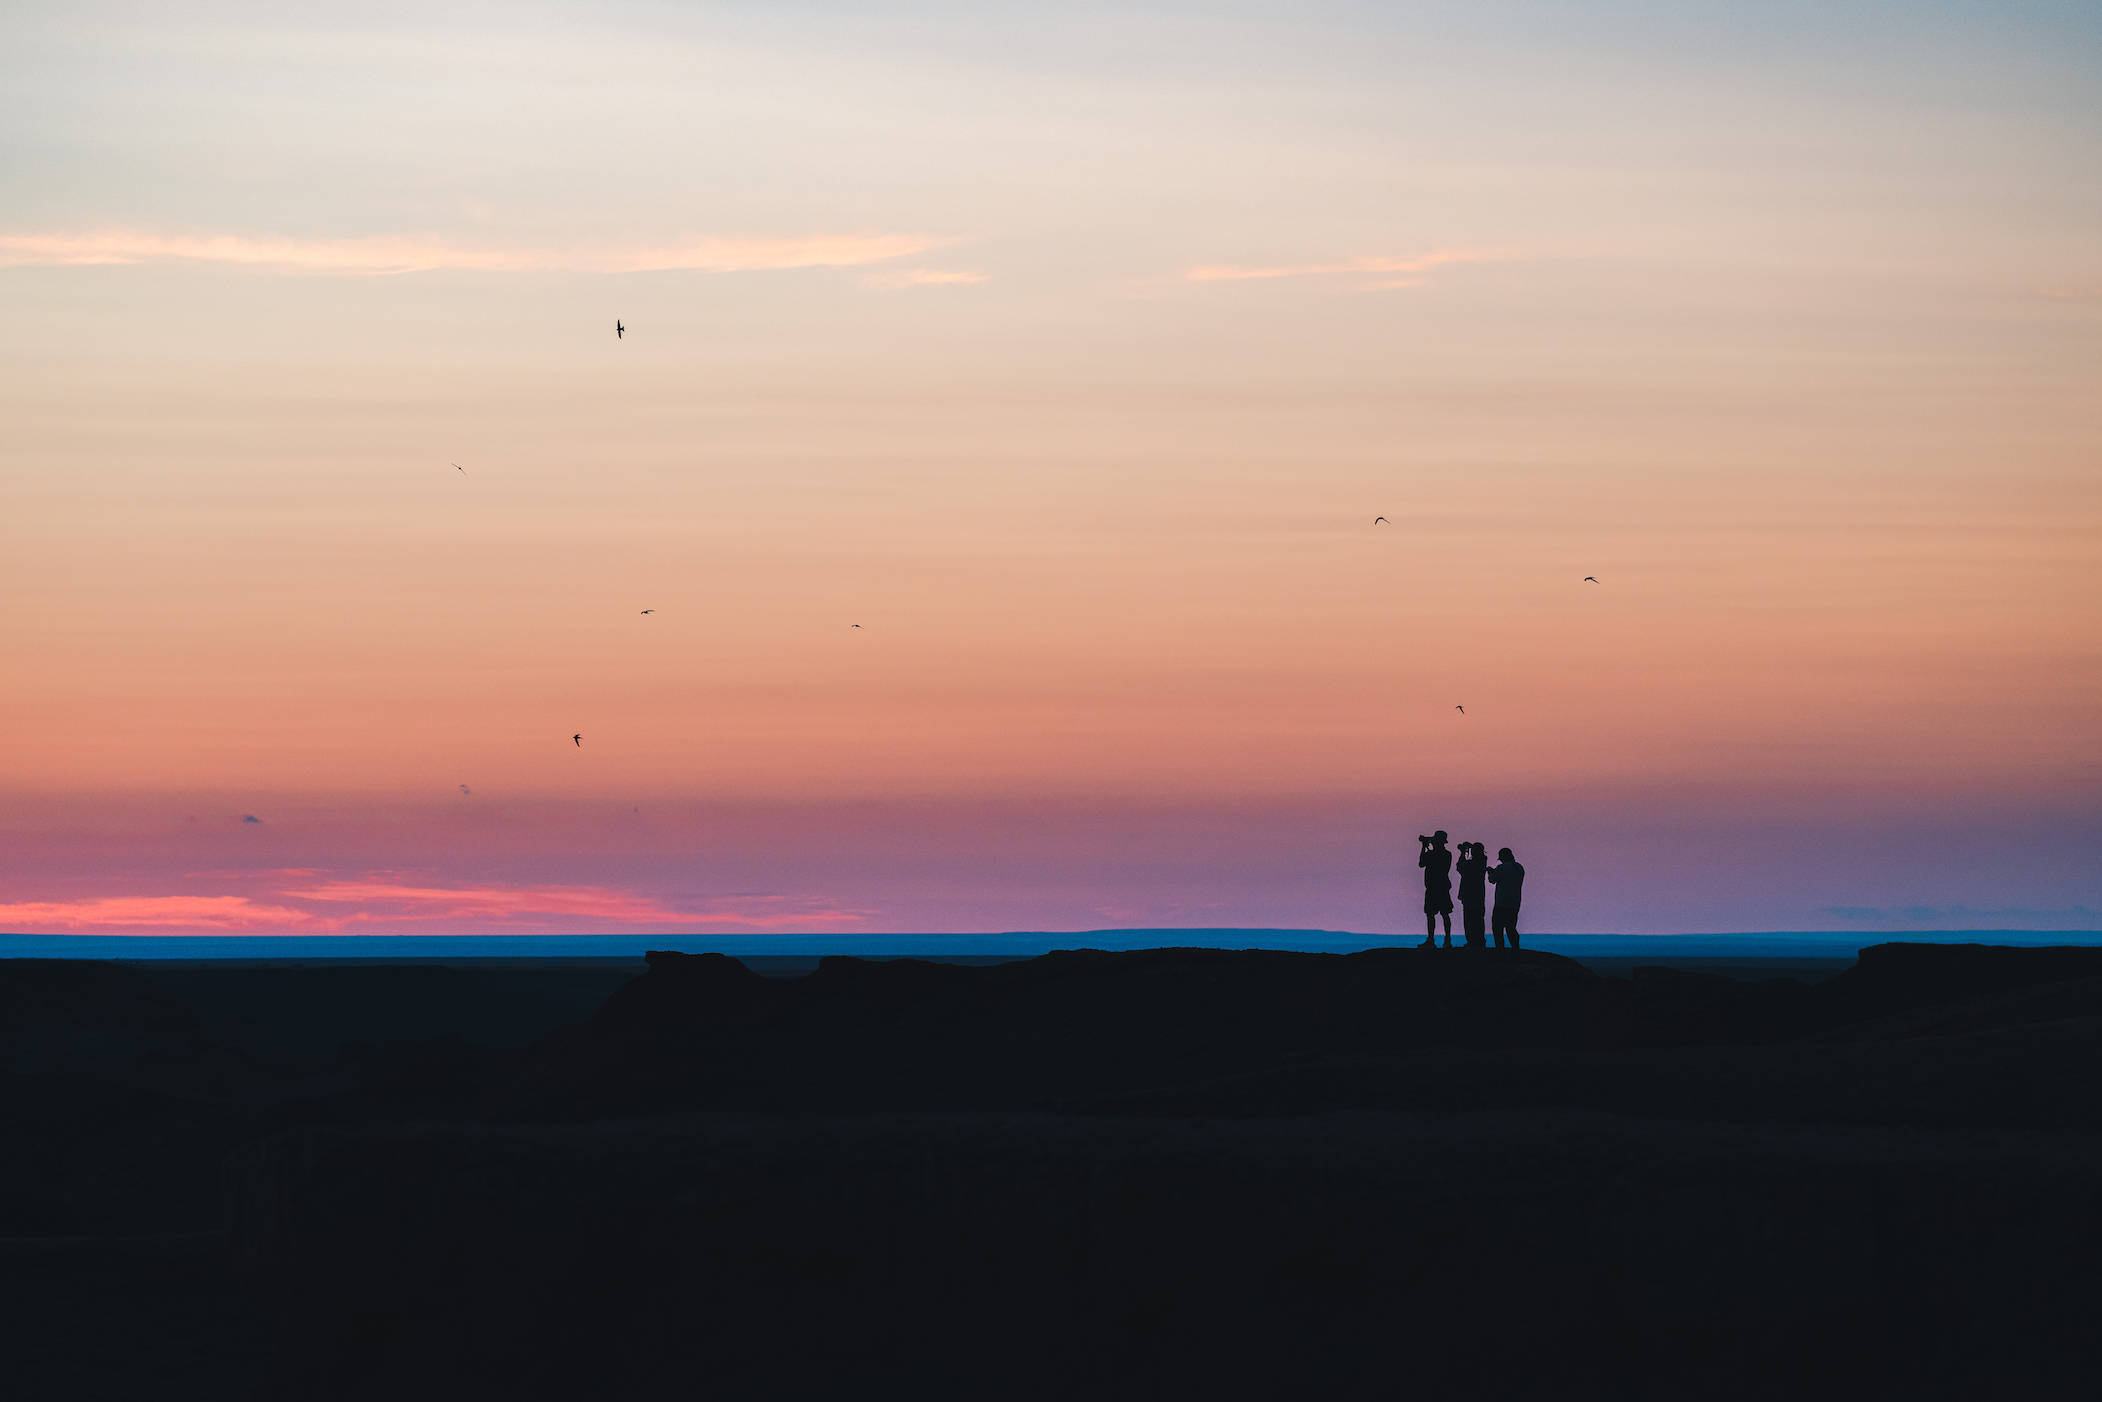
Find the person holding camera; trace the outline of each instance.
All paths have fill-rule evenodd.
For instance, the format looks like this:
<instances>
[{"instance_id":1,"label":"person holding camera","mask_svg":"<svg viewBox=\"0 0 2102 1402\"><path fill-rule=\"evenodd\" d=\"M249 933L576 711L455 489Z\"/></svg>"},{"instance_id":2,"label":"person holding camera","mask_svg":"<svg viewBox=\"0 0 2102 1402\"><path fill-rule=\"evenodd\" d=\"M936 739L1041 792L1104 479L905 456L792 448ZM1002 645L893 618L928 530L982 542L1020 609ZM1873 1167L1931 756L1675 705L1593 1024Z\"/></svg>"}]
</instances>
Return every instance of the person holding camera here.
<instances>
[{"instance_id":1,"label":"person holding camera","mask_svg":"<svg viewBox=\"0 0 2102 1402\"><path fill-rule=\"evenodd\" d=\"M1499 865L1486 873L1486 880L1495 885L1497 889L1491 920L1496 948L1503 949L1507 936L1511 950L1519 948L1518 916L1521 904L1525 869L1515 859L1511 848L1499 848Z\"/></svg>"},{"instance_id":2,"label":"person holding camera","mask_svg":"<svg viewBox=\"0 0 2102 1402\"><path fill-rule=\"evenodd\" d=\"M1419 867L1423 870L1425 889L1423 908L1426 916L1427 936L1421 948L1436 948L1437 917L1443 914L1445 930L1445 948L1451 948L1451 914L1452 910L1451 873L1453 854L1445 846L1449 836L1443 829L1428 836L1418 835L1420 844Z\"/></svg>"},{"instance_id":3,"label":"person holding camera","mask_svg":"<svg viewBox=\"0 0 2102 1402\"><path fill-rule=\"evenodd\" d=\"M1458 899L1462 910L1466 946L1475 950L1486 946L1484 918L1486 899L1485 875L1489 866L1484 845L1478 842L1461 842L1455 869L1459 878Z\"/></svg>"}]
</instances>

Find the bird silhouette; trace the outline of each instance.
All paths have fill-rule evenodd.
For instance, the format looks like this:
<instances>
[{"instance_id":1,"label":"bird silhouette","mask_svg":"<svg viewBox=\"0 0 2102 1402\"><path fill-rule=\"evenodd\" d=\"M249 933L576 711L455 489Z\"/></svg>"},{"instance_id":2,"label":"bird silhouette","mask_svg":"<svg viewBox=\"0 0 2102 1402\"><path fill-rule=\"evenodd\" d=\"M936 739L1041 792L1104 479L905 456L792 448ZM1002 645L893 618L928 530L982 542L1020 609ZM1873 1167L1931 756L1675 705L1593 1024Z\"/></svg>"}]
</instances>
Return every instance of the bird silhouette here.
<instances>
[{"instance_id":1,"label":"bird silhouette","mask_svg":"<svg viewBox=\"0 0 2102 1402\"><path fill-rule=\"evenodd\" d=\"M1455 709L1464 715L1465 713L1463 705L1456 705Z\"/></svg>"},{"instance_id":2,"label":"bird silhouette","mask_svg":"<svg viewBox=\"0 0 2102 1402\"><path fill-rule=\"evenodd\" d=\"M618 340L624 338L624 326L617 318L616 325L616 334Z\"/></svg>"},{"instance_id":3,"label":"bird silhouette","mask_svg":"<svg viewBox=\"0 0 2102 1402\"><path fill-rule=\"evenodd\" d=\"M646 609L639 612L644 615L655 613L655 609Z\"/></svg>"},{"instance_id":4,"label":"bird silhouette","mask_svg":"<svg viewBox=\"0 0 2102 1402\"><path fill-rule=\"evenodd\" d=\"M1375 517L1375 524L1385 523L1388 519L1383 516Z\"/></svg>"},{"instance_id":5,"label":"bird silhouette","mask_svg":"<svg viewBox=\"0 0 2102 1402\"><path fill-rule=\"evenodd\" d=\"M460 792L464 795L471 796L471 790L467 784L460 784L458 787Z\"/></svg>"},{"instance_id":6,"label":"bird silhouette","mask_svg":"<svg viewBox=\"0 0 2102 1402\"><path fill-rule=\"evenodd\" d=\"M581 735L580 733L573 736L573 742L577 747L581 747Z\"/></svg>"},{"instance_id":7,"label":"bird silhouette","mask_svg":"<svg viewBox=\"0 0 2102 1402\"><path fill-rule=\"evenodd\" d=\"M453 463L449 465L454 465L458 470L464 473L464 468L457 463Z\"/></svg>"},{"instance_id":8,"label":"bird silhouette","mask_svg":"<svg viewBox=\"0 0 2102 1402\"><path fill-rule=\"evenodd\" d=\"M1597 577L1588 576L1584 577L1584 582L1600 582L1595 578Z\"/></svg>"},{"instance_id":9,"label":"bird silhouette","mask_svg":"<svg viewBox=\"0 0 2102 1402\"><path fill-rule=\"evenodd\" d=\"M863 625L857 624L849 625L853 628L858 629Z\"/></svg>"}]
</instances>

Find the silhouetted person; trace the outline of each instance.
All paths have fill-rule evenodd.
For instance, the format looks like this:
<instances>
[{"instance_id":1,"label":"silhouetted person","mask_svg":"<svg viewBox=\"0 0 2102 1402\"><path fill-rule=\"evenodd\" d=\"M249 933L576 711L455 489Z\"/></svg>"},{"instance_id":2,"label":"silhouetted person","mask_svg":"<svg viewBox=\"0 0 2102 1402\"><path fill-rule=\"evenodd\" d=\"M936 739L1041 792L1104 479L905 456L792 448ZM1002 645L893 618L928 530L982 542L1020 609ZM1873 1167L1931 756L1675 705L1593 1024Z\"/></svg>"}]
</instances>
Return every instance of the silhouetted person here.
<instances>
[{"instance_id":1,"label":"silhouetted person","mask_svg":"<svg viewBox=\"0 0 2102 1402\"><path fill-rule=\"evenodd\" d=\"M1455 867L1459 880L1458 897L1462 910L1466 945L1470 948L1481 948L1486 946L1484 918L1486 899L1485 875L1489 865L1483 844L1462 842L1458 848L1459 855Z\"/></svg>"},{"instance_id":2,"label":"silhouetted person","mask_svg":"<svg viewBox=\"0 0 2102 1402\"><path fill-rule=\"evenodd\" d=\"M1445 929L1445 947L1450 948L1452 900L1450 875L1453 855L1445 846L1449 834L1440 829L1429 837L1420 836L1419 867L1423 869L1425 888L1424 905L1427 933L1423 948L1436 948L1437 917L1443 914Z\"/></svg>"},{"instance_id":3,"label":"silhouetted person","mask_svg":"<svg viewBox=\"0 0 2102 1402\"><path fill-rule=\"evenodd\" d=\"M1497 886L1491 920L1496 948L1503 949L1507 935L1510 949L1519 949L1518 915L1520 910L1525 869L1515 859L1511 848L1499 848L1499 865L1485 873L1487 881Z\"/></svg>"}]
</instances>

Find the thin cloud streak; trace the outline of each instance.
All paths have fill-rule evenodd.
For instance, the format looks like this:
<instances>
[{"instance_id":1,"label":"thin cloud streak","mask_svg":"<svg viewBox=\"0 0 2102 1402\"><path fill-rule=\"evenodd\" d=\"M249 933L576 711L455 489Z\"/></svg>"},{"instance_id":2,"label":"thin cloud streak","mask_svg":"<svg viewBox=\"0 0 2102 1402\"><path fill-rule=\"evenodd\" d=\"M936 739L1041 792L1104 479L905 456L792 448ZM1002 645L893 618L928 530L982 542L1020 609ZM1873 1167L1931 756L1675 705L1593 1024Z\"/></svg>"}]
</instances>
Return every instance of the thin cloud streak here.
<instances>
[{"instance_id":1,"label":"thin cloud streak","mask_svg":"<svg viewBox=\"0 0 2102 1402\"><path fill-rule=\"evenodd\" d=\"M880 290L899 290L913 287L967 285L982 283L990 280L988 275L955 270L914 268L868 274L863 279L865 285Z\"/></svg>"},{"instance_id":2,"label":"thin cloud streak","mask_svg":"<svg viewBox=\"0 0 2102 1402\"><path fill-rule=\"evenodd\" d=\"M1515 255L1492 250L1441 250L1411 258L1364 256L1336 263L1274 267L1246 267L1231 265L1207 265L1189 269L1184 275L1186 281L1201 282L1261 280L1376 273L1422 274L1443 265L1502 260ZM1421 285L1421 278L1372 283L1367 290L1388 290Z\"/></svg>"},{"instance_id":3,"label":"thin cloud streak","mask_svg":"<svg viewBox=\"0 0 2102 1402\"><path fill-rule=\"evenodd\" d=\"M1992 919L2019 919L2033 921L2082 921L2091 925L2102 919L2102 912L2084 905L2077 904L2058 908L2012 907L1975 908L1962 905L1942 907L1926 906L1876 907L1830 906L1821 908L1822 912L1852 921L1944 923Z\"/></svg>"},{"instance_id":4,"label":"thin cloud streak","mask_svg":"<svg viewBox=\"0 0 2102 1402\"><path fill-rule=\"evenodd\" d=\"M164 262L207 263L321 274L386 274L436 270L629 272L681 270L731 272L862 266L915 255L961 241L950 237L892 234L848 234L777 238L711 238L671 248L577 250L526 249L465 245L434 238L388 236L360 239L315 240L229 235L166 235L123 229L84 233L0 235L0 266L98 266Z\"/></svg>"},{"instance_id":5,"label":"thin cloud streak","mask_svg":"<svg viewBox=\"0 0 2102 1402\"><path fill-rule=\"evenodd\" d=\"M66 930L148 927L168 927L233 931L258 930L335 930L354 917L336 918L320 916L294 908L257 904L242 896L173 896L169 897L120 897L64 903L24 903L0 905L0 927L32 933Z\"/></svg>"},{"instance_id":6,"label":"thin cloud streak","mask_svg":"<svg viewBox=\"0 0 2102 1402\"><path fill-rule=\"evenodd\" d=\"M693 912L668 909L646 897L595 887L571 886L452 888L423 888L379 882L337 880L309 889L282 892L288 898L315 901L407 906L411 912L402 915L368 916L364 918L497 918L528 915L572 915L650 924L727 924L774 927L798 924L857 922L861 915L830 909L765 912L726 911Z\"/></svg>"}]
</instances>

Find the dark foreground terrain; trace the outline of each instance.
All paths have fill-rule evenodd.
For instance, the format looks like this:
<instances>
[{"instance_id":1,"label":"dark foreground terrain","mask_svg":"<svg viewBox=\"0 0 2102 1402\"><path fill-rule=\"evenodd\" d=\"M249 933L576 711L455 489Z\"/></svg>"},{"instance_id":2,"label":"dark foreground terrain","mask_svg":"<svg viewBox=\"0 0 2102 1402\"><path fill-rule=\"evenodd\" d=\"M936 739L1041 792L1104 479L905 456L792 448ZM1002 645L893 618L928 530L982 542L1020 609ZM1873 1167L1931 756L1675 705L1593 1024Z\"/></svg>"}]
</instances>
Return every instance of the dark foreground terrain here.
<instances>
[{"instance_id":1,"label":"dark foreground terrain","mask_svg":"<svg viewBox=\"0 0 2102 1402\"><path fill-rule=\"evenodd\" d=\"M988 967L829 958L809 977L764 979L724 956L651 955L646 975L476 978L451 969L266 970L241 979L55 960L0 962L0 1093L11 1135L0 1163L0 1266L14 1396L274 1399L912 1398L2090 1396L2102 1298L2102 950L1883 945L1817 986L1642 969L1609 979L1553 954L1386 950L1348 956L1242 951L1070 952Z\"/></svg>"}]
</instances>

